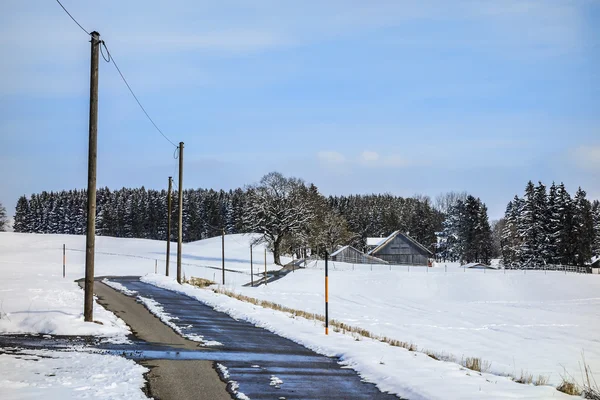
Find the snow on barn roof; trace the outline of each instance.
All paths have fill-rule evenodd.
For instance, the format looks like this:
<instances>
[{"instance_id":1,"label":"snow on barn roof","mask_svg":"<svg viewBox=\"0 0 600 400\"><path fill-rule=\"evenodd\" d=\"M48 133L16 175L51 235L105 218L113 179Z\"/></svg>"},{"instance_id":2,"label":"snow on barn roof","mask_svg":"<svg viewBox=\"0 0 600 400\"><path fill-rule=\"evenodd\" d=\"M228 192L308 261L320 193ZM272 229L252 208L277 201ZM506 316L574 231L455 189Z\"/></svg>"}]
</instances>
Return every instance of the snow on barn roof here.
<instances>
[{"instance_id":1,"label":"snow on barn roof","mask_svg":"<svg viewBox=\"0 0 600 400\"><path fill-rule=\"evenodd\" d=\"M334 252L330 254L330 258L331 257L335 256L347 248L351 246L347 245L345 246L344 246L340 248Z\"/></svg>"},{"instance_id":2,"label":"snow on barn roof","mask_svg":"<svg viewBox=\"0 0 600 400\"><path fill-rule=\"evenodd\" d=\"M472 262L474 263L469 263L462 266L465 268L484 269L498 269L490 265L486 265L482 263Z\"/></svg>"},{"instance_id":3,"label":"snow on barn roof","mask_svg":"<svg viewBox=\"0 0 600 400\"><path fill-rule=\"evenodd\" d=\"M377 246L387 238L384 237L368 237L366 240L367 247L368 246Z\"/></svg>"}]
</instances>

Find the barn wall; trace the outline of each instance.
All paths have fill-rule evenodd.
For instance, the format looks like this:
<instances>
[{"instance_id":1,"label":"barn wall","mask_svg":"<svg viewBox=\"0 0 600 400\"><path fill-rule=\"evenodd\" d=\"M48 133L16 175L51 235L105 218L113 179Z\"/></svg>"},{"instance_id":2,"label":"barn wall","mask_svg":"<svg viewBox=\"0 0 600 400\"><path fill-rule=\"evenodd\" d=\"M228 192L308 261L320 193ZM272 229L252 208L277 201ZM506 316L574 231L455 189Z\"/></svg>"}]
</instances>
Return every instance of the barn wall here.
<instances>
[{"instance_id":1,"label":"barn wall","mask_svg":"<svg viewBox=\"0 0 600 400\"><path fill-rule=\"evenodd\" d=\"M398 235L373 255L386 261L392 264L427 265L429 255L409 241L404 239L401 235Z\"/></svg>"}]
</instances>

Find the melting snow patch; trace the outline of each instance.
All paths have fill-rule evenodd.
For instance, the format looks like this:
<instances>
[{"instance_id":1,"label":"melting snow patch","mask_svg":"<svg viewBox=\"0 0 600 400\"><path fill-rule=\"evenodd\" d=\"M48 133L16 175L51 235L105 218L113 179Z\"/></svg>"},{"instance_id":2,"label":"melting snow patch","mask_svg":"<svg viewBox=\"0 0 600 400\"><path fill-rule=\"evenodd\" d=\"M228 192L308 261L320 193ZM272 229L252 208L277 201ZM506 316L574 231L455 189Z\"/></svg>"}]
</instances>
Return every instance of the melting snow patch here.
<instances>
[{"instance_id":1,"label":"melting snow patch","mask_svg":"<svg viewBox=\"0 0 600 400\"><path fill-rule=\"evenodd\" d=\"M158 317L161 321L173 329L182 336L190 340L202 343L202 345L207 346L221 346L222 343L215 341L205 341L202 335L194 334L188 334L182 331L182 329L171 321L179 318L171 315L164 311L164 308L155 300L138 295L137 297L138 301L145 305L151 313ZM182 328L186 330L186 327Z\"/></svg>"},{"instance_id":2,"label":"melting snow patch","mask_svg":"<svg viewBox=\"0 0 600 400\"><path fill-rule=\"evenodd\" d=\"M216 364L216 365L219 371L223 376L224 379L229 379L230 376L227 367L219 363Z\"/></svg>"},{"instance_id":3,"label":"melting snow patch","mask_svg":"<svg viewBox=\"0 0 600 400\"><path fill-rule=\"evenodd\" d=\"M231 390L236 398L240 400L250 400L250 398L243 393L239 392L239 383L235 381L229 379L230 377L227 367L217 362L216 366L219 371L225 380L227 380L227 384L229 385Z\"/></svg>"},{"instance_id":4,"label":"melting snow patch","mask_svg":"<svg viewBox=\"0 0 600 400\"><path fill-rule=\"evenodd\" d=\"M281 379L273 375L272 375L270 379L270 385L275 387L279 389L283 382Z\"/></svg>"},{"instance_id":5,"label":"melting snow patch","mask_svg":"<svg viewBox=\"0 0 600 400\"><path fill-rule=\"evenodd\" d=\"M137 292L128 289L123 285L117 282L114 282L109 280L105 278L101 282L112 288L123 293L124 294L129 296L133 296L137 294Z\"/></svg>"}]
</instances>

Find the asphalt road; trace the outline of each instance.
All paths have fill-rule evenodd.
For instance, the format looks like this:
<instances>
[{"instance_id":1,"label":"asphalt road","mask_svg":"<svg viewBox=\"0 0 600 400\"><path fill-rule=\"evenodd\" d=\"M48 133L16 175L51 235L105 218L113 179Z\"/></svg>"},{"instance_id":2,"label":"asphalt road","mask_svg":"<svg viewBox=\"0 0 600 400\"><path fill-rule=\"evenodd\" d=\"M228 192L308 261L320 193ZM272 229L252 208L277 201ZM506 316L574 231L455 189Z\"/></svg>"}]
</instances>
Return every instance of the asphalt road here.
<instances>
[{"instance_id":1,"label":"asphalt road","mask_svg":"<svg viewBox=\"0 0 600 400\"><path fill-rule=\"evenodd\" d=\"M227 390L233 394L237 390L252 399L367 399L371 400L398 399L393 395L383 393L373 384L364 382L356 372L340 365L338 359L322 356L298 344L245 321L236 320L188 296L141 282L136 278L110 278L142 296L155 300L175 319L171 321L189 333L201 335L207 340L221 342L221 346L209 348L199 348L197 343L173 337L164 330L176 333L164 325L131 297L125 296L102 284L95 284L99 302L125 320L141 339L157 344L169 344L182 350L178 352L143 351L130 357L145 361L147 366L156 366L150 376L150 387L155 388L152 394L159 398L195 399L204 398L219 399L223 397L199 397L206 393L205 389L192 388L182 393L171 392L160 379L173 386L194 386L198 380L216 393L224 388L225 383L214 384L215 369L198 367L198 371L189 373L185 363L199 359L213 360L227 368L229 377L221 377L227 382ZM169 360L178 365L179 371L164 372L163 367Z\"/></svg>"},{"instance_id":2,"label":"asphalt road","mask_svg":"<svg viewBox=\"0 0 600 400\"><path fill-rule=\"evenodd\" d=\"M227 392L226 385L220 378L215 368L215 362L206 360L137 360L151 370L147 375L149 395L159 400L185 400L189 399L226 400L231 399L231 395ZM164 324L134 298L125 295L96 280L94 287L94 291L98 298L98 302L121 318L129 325L136 336L152 345L151 347L168 346L175 349L201 351L211 351L200 348L197 343L183 338L172 329Z\"/></svg>"}]
</instances>

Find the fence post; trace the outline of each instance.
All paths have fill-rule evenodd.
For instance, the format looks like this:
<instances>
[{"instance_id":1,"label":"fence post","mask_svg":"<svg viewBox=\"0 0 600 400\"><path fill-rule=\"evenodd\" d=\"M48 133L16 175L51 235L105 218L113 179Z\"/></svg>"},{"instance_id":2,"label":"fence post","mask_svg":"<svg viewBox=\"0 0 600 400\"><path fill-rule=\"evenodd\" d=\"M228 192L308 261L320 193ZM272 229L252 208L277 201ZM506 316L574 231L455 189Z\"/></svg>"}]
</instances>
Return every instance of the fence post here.
<instances>
[{"instance_id":1,"label":"fence post","mask_svg":"<svg viewBox=\"0 0 600 400\"><path fill-rule=\"evenodd\" d=\"M255 286L254 285L253 280L253 260L252 243L250 246L250 255L251 273L251 287Z\"/></svg>"},{"instance_id":2,"label":"fence post","mask_svg":"<svg viewBox=\"0 0 600 400\"><path fill-rule=\"evenodd\" d=\"M66 274L66 244L63 244L63 278L65 278Z\"/></svg>"},{"instance_id":3,"label":"fence post","mask_svg":"<svg viewBox=\"0 0 600 400\"><path fill-rule=\"evenodd\" d=\"M155 259L155 274L157 274L157 259Z\"/></svg>"}]
</instances>

